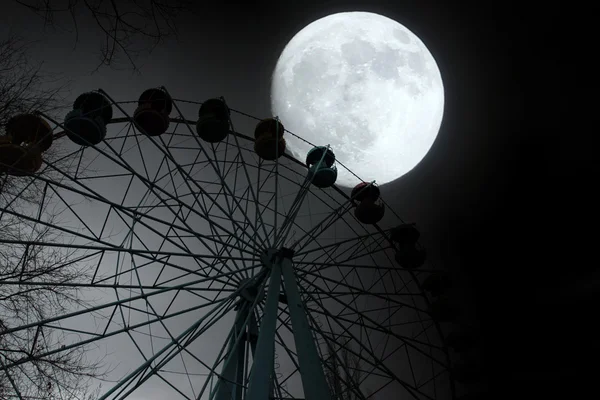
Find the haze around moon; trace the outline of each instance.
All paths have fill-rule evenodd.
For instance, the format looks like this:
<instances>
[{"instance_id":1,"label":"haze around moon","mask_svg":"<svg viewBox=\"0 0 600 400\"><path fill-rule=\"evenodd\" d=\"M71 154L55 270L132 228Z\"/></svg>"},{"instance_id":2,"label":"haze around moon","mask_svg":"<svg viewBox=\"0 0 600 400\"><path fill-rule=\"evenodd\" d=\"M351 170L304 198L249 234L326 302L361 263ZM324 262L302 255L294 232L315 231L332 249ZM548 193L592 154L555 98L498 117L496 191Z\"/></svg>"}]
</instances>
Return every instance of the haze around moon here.
<instances>
[{"instance_id":1,"label":"haze around moon","mask_svg":"<svg viewBox=\"0 0 600 400\"><path fill-rule=\"evenodd\" d=\"M425 156L432 146L441 126L444 106L444 91L440 71L431 53L417 36L398 22L381 15L365 12L344 12L327 16L309 24L292 38L279 57L272 76L271 95L272 114L280 118L286 129L315 145L331 145L338 162L338 178L336 184L349 188L362 181L375 181L380 185L395 180L413 169ZM288 151L302 162L313 146L287 133ZM350 169L358 178L345 169Z\"/></svg>"}]
</instances>

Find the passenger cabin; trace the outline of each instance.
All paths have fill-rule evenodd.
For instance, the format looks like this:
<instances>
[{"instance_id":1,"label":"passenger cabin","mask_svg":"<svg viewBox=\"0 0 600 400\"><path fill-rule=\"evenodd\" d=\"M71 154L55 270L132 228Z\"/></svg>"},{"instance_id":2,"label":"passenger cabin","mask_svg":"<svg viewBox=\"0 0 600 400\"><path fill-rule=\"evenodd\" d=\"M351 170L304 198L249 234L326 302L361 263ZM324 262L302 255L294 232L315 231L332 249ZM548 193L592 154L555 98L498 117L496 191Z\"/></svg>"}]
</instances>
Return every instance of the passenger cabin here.
<instances>
[{"instance_id":1,"label":"passenger cabin","mask_svg":"<svg viewBox=\"0 0 600 400\"><path fill-rule=\"evenodd\" d=\"M404 223L391 229L389 233L391 242L395 244L397 248L395 259L404 269L415 269L420 267L424 264L427 255L425 249L419 246L417 242L420 236L420 232L416 228L415 224L410 224Z\"/></svg>"},{"instance_id":2,"label":"passenger cabin","mask_svg":"<svg viewBox=\"0 0 600 400\"><path fill-rule=\"evenodd\" d=\"M214 98L206 101L202 104L199 110L199 118L196 125L196 131L201 139L210 143L216 143L225 139L229 133L230 125L230 111L223 99L218 98Z\"/></svg>"},{"instance_id":3,"label":"passenger cabin","mask_svg":"<svg viewBox=\"0 0 600 400\"><path fill-rule=\"evenodd\" d=\"M113 114L112 106L107 98L99 92L87 92L78 96L73 105L73 110L66 114L64 125L66 133L70 140L79 145L84 146L96 145L104 140L106 133L106 125L111 121Z\"/></svg>"},{"instance_id":4,"label":"passenger cabin","mask_svg":"<svg viewBox=\"0 0 600 400\"><path fill-rule=\"evenodd\" d=\"M51 127L44 119L37 115L33 114L21 114L14 117L10 118L6 125L6 136L10 138L12 143L26 147L37 147L41 153L51 148L53 140L53 136Z\"/></svg>"},{"instance_id":5,"label":"passenger cabin","mask_svg":"<svg viewBox=\"0 0 600 400\"><path fill-rule=\"evenodd\" d=\"M396 243L400 245L400 246L407 245L413 246L419 240L420 234L415 225L406 223L395 227L390 230L390 237L391 241Z\"/></svg>"},{"instance_id":6,"label":"passenger cabin","mask_svg":"<svg viewBox=\"0 0 600 400\"><path fill-rule=\"evenodd\" d=\"M372 200L373 202L379 199L380 195L380 190L377 185L366 182L361 182L352 189L351 194L351 198L357 201L361 202L364 200Z\"/></svg>"},{"instance_id":7,"label":"passenger cabin","mask_svg":"<svg viewBox=\"0 0 600 400\"><path fill-rule=\"evenodd\" d=\"M138 106L134 112L134 120L137 127L145 134L149 136L157 136L165 133L169 126L169 116L172 110L173 104L171 97L166 91L160 88L152 88L143 92L138 101Z\"/></svg>"},{"instance_id":8,"label":"passenger cabin","mask_svg":"<svg viewBox=\"0 0 600 400\"><path fill-rule=\"evenodd\" d=\"M275 160L284 154L286 147L286 143L283 137L285 129L282 123L277 118L268 118L259 122L256 127L254 134L255 138L254 151L260 157L265 160Z\"/></svg>"},{"instance_id":9,"label":"passenger cabin","mask_svg":"<svg viewBox=\"0 0 600 400\"><path fill-rule=\"evenodd\" d=\"M483 372L481 367L475 363L465 361L458 364L451 368L451 375L455 381L464 384L472 384L480 382Z\"/></svg>"},{"instance_id":10,"label":"passenger cabin","mask_svg":"<svg viewBox=\"0 0 600 400\"><path fill-rule=\"evenodd\" d=\"M354 211L355 217L361 222L365 224L375 224L381 220L385 213L385 205L379 200L380 196L380 189L374 184L366 182L361 182L352 189L351 194L351 199L359 202Z\"/></svg>"},{"instance_id":11,"label":"passenger cabin","mask_svg":"<svg viewBox=\"0 0 600 400\"><path fill-rule=\"evenodd\" d=\"M51 147L53 140L53 135L51 127L44 119L37 115L33 114L19 114L9 119L5 128L5 135L0 137L0 173L4 173L15 176L22 176L34 173L38 171L42 165L42 153Z\"/></svg>"},{"instance_id":12,"label":"passenger cabin","mask_svg":"<svg viewBox=\"0 0 600 400\"><path fill-rule=\"evenodd\" d=\"M449 276L444 273L432 273L422 282L421 286L423 290L429 292L432 297L437 297L445 293L448 289L452 287L452 283Z\"/></svg>"},{"instance_id":13,"label":"passenger cabin","mask_svg":"<svg viewBox=\"0 0 600 400\"><path fill-rule=\"evenodd\" d=\"M427 312L431 317L434 321L441 322L450 322L456 319L459 314L459 310L455 304L447 297L440 297L431 302Z\"/></svg>"},{"instance_id":14,"label":"passenger cabin","mask_svg":"<svg viewBox=\"0 0 600 400\"><path fill-rule=\"evenodd\" d=\"M28 147L13 143L11 138L7 136L0 136L0 173L4 173L15 176L24 176L38 171L42 164L42 155L38 146Z\"/></svg>"},{"instance_id":15,"label":"passenger cabin","mask_svg":"<svg viewBox=\"0 0 600 400\"><path fill-rule=\"evenodd\" d=\"M469 330L463 330L459 331L454 331L449 333L444 340L447 346L458 352L463 352L473 347L477 341L477 337L475 333Z\"/></svg>"},{"instance_id":16,"label":"passenger cabin","mask_svg":"<svg viewBox=\"0 0 600 400\"><path fill-rule=\"evenodd\" d=\"M425 248L413 246L411 247L405 247L397 249L395 257L396 262L403 268L413 270L421 267L425 262L427 258L427 253Z\"/></svg>"},{"instance_id":17,"label":"passenger cabin","mask_svg":"<svg viewBox=\"0 0 600 400\"><path fill-rule=\"evenodd\" d=\"M333 186L337 178L337 169L335 165L335 156L332 150L325 146L317 146L309 151L306 158L306 164L308 168L308 177L314 185L320 188L324 188Z\"/></svg>"}]
</instances>

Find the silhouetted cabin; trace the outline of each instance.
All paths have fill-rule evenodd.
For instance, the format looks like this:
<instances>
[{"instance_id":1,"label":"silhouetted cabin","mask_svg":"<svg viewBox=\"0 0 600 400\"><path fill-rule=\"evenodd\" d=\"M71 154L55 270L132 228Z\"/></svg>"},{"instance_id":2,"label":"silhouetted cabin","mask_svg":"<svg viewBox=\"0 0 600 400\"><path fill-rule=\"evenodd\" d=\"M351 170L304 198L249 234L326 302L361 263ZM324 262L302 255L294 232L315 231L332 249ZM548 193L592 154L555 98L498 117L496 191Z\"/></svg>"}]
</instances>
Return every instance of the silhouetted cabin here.
<instances>
[{"instance_id":1,"label":"silhouetted cabin","mask_svg":"<svg viewBox=\"0 0 600 400\"><path fill-rule=\"evenodd\" d=\"M376 185L366 182L361 182L352 189L350 198L360 203L356 207L354 213L356 218L361 222L365 224L375 224L381 220L385 213L385 205L380 201L378 201L380 196L380 190Z\"/></svg>"},{"instance_id":2,"label":"silhouetted cabin","mask_svg":"<svg viewBox=\"0 0 600 400\"><path fill-rule=\"evenodd\" d=\"M391 241L396 243L401 246L405 245L412 246L417 243L420 236L420 232L416 228L415 224L402 224L395 227L390 230L390 237Z\"/></svg>"},{"instance_id":3,"label":"silhouetted cabin","mask_svg":"<svg viewBox=\"0 0 600 400\"><path fill-rule=\"evenodd\" d=\"M469 330L462 330L460 331L455 331L451 332L446 336L445 341L446 345L451 348L458 352L462 352L468 350L473 347L477 340L477 335L473 332Z\"/></svg>"},{"instance_id":4,"label":"silhouetted cabin","mask_svg":"<svg viewBox=\"0 0 600 400\"><path fill-rule=\"evenodd\" d=\"M260 157L265 160L274 160L280 157L284 154L286 147L286 143L283 137L284 133L284 127L281 122L274 118L269 118L261 121L256 125L254 136L255 136L254 151Z\"/></svg>"},{"instance_id":5,"label":"silhouetted cabin","mask_svg":"<svg viewBox=\"0 0 600 400\"><path fill-rule=\"evenodd\" d=\"M438 322L449 322L455 320L459 314L459 310L457 306L447 297L439 297L432 302L431 302L428 310L427 311L430 316L434 320Z\"/></svg>"},{"instance_id":6,"label":"silhouetted cabin","mask_svg":"<svg viewBox=\"0 0 600 400\"><path fill-rule=\"evenodd\" d=\"M312 179L312 184L320 188L331 187L335 182L337 178L337 169L335 165L335 156L332 150L327 148L326 146L317 146L309 151L306 158L306 164L308 168L308 179Z\"/></svg>"},{"instance_id":7,"label":"silhouetted cabin","mask_svg":"<svg viewBox=\"0 0 600 400\"><path fill-rule=\"evenodd\" d=\"M10 138L12 143L26 147L37 147L42 153L51 147L53 140L52 130L49 124L39 116L34 114L20 114L9 119L5 127L6 136Z\"/></svg>"},{"instance_id":8,"label":"silhouetted cabin","mask_svg":"<svg viewBox=\"0 0 600 400\"><path fill-rule=\"evenodd\" d=\"M484 392L469 392L457 398L456 400L485 400L490 398L490 395Z\"/></svg>"},{"instance_id":9,"label":"silhouetted cabin","mask_svg":"<svg viewBox=\"0 0 600 400\"><path fill-rule=\"evenodd\" d=\"M472 384L480 382L483 375L483 370L479 364L471 362L462 362L456 365L451 368L451 375L453 379L457 382L464 384Z\"/></svg>"},{"instance_id":10,"label":"silhouetted cabin","mask_svg":"<svg viewBox=\"0 0 600 400\"><path fill-rule=\"evenodd\" d=\"M172 111L173 103L171 98L167 92L159 88L152 88L143 92L138 101L138 106L134 113L134 120L138 128L144 133L150 136L157 136L165 133L169 125L169 115Z\"/></svg>"},{"instance_id":11,"label":"silhouetted cabin","mask_svg":"<svg viewBox=\"0 0 600 400\"><path fill-rule=\"evenodd\" d=\"M106 97L98 92L86 92L77 97L73 105L73 110L66 115L64 125L67 136L75 143L82 146L97 145L106 137L106 126L112 118L113 112L112 106Z\"/></svg>"},{"instance_id":12,"label":"silhouetted cabin","mask_svg":"<svg viewBox=\"0 0 600 400\"><path fill-rule=\"evenodd\" d=\"M255 128L254 136L256 140L260 137L267 136L283 138L285 130L284 126L278 119L274 118L267 118L259 122Z\"/></svg>"},{"instance_id":13,"label":"silhouetted cabin","mask_svg":"<svg viewBox=\"0 0 600 400\"><path fill-rule=\"evenodd\" d=\"M359 203L355 209L354 213L356 218L361 222L365 224L375 224L380 221L383 217L385 213L385 208L384 204L380 202L376 203L376 202L370 199L365 199Z\"/></svg>"},{"instance_id":14,"label":"silhouetted cabin","mask_svg":"<svg viewBox=\"0 0 600 400\"><path fill-rule=\"evenodd\" d=\"M42 155L39 146L26 147L19 144L12 143L12 139L7 136L0 136L0 173L5 173L16 176L22 176L34 173L42 166Z\"/></svg>"},{"instance_id":15,"label":"silhouetted cabin","mask_svg":"<svg viewBox=\"0 0 600 400\"><path fill-rule=\"evenodd\" d=\"M444 273L432 273L422 282L421 286L423 290L429 292L431 296L436 297L441 295L445 293L448 289L452 287L452 283L449 276Z\"/></svg>"},{"instance_id":16,"label":"silhouetted cabin","mask_svg":"<svg viewBox=\"0 0 600 400\"><path fill-rule=\"evenodd\" d=\"M395 260L402 268L411 270L416 269L422 266L426 260L427 256L426 248L411 246L402 247L396 251Z\"/></svg>"},{"instance_id":17,"label":"silhouetted cabin","mask_svg":"<svg viewBox=\"0 0 600 400\"><path fill-rule=\"evenodd\" d=\"M360 202L364 200L371 200L374 202L379 199L380 195L380 190L377 185L366 182L361 182L353 188L351 194L351 198L355 200Z\"/></svg>"},{"instance_id":18,"label":"silhouetted cabin","mask_svg":"<svg viewBox=\"0 0 600 400\"><path fill-rule=\"evenodd\" d=\"M92 91L84 93L77 97L73 105L73 109L81 109L85 116L90 117L96 117L98 116L102 118L105 124L108 124L111 120L113 116L113 108L108 99L103 95L101 93Z\"/></svg>"},{"instance_id":19,"label":"silhouetted cabin","mask_svg":"<svg viewBox=\"0 0 600 400\"><path fill-rule=\"evenodd\" d=\"M196 130L200 138L210 143L216 143L225 139L229 133L230 125L230 110L224 101L218 98L214 98L206 101L202 104L199 110L199 118L196 126Z\"/></svg>"}]
</instances>

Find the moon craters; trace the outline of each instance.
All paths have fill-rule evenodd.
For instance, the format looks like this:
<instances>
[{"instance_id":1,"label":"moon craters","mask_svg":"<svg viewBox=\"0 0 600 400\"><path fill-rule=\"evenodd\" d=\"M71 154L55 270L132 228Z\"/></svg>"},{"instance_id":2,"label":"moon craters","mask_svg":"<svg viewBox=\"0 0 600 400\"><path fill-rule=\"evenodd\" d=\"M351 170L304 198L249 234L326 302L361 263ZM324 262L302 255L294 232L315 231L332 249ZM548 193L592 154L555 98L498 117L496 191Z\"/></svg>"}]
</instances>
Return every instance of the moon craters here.
<instances>
[{"instance_id":1,"label":"moon craters","mask_svg":"<svg viewBox=\"0 0 600 400\"><path fill-rule=\"evenodd\" d=\"M431 146L438 132L443 112L444 99L442 81L435 61L423 43L410 31L391 19L371 13L355 12L335 14L312 23L302 30L289 42L279 59L273 75L271 96L273 113L281 118L287 128L315 145L331 145L337 160L366 180L376 179L381 184L401 176L418 164ZM303 141L289 137L290 151L303 158L311 145ZM357 182L344 168L338 168L338 183L349 188Z\"/></svg>"},{"instance_id":2,"label":"moon craters","mask_svg":"<svg viewBox=\"0 0 600 400\"><path fill-rule=\"evenodd\" d=\"M377 51L371 44L363 40L358 39L350 42L343 43L341 46L342 55L347 62L352 66L358 66L366 64L371 62L376 56Z\"/></svg>"},{"instance_id":3,"label":"moon craters","mask_svg":"<svg viewBox=\"0 0 600 400\"><path fill-rule=\"evenodd\" d=\"M399 71L398 68L406 64L406 58L402 56L400 52L388 46L386 46L384 50L378 52L371 66L373 72L383 79L397 79L399 75Z\"/></svg>"},{"instance_id":4,"label":"moon craters","mask_svg":"<svg viewBox=\"0 0 600 400\"><path fill-rule=\"evenodd\" d=\"M407 32L401 29L397 28L393 30L393 36L399 41L404 44L409 44L411 43L411 39Z\"/></svg>"}]
</instances>

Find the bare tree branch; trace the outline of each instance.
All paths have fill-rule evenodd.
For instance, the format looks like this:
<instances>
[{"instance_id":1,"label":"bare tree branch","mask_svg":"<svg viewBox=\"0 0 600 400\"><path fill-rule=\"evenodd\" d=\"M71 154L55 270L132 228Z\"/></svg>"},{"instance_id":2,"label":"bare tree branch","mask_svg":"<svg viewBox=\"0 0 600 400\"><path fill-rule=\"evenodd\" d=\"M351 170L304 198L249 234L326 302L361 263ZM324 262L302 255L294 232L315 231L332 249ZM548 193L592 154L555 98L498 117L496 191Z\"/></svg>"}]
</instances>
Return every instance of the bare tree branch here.
<instances>
[{"instance_id":1,"label":"bare tree branch","mask_svg":"<svg viewBox=\"0 0 600 400\"><path fill-rule=\"evenodd\" d=\"M168 38L178 38L177 18L184 12L191 12L194 2L190 0L33 0L13 0L43 19L45 25L58 29L74 32L76 45L79 40L79 32L78 21L83 18L89 18L104 37L103 43L100 47L100 61L96 70L103 66L118 68L122 55L127 66L135 71L139 71L137 63L140 56L144 53L148 55ZM61 22L63 16L67 16L73 29L66 28Z\"/></svg>"},{"instance_id":2,"label":"bare tree branch","mask_svg":"<svg viewBox=\"0 0 600 400\"><path fill-rule=\"evenodd\" d=\"M84 346L61 350L67 339L64 335L40 325L17 332L6 333L11 327L25 325L61 314L75 306L83 304L78 290L66 284L89 280L89 274L83 263L75 262L82 256L77 250L38 245L39 242L61 242L60 234L49 227L60 223L60 211L51 207L51 194L45 182L30 176L13 176L0 173L0 398L80 400L84 394L90 400L88 386L91 378L104 376L100 371L100 362L86 359ZM67 107L66 98L68 83L63 78L42 74L40 65L31 65L27 51L31 44L11 34L6 40L0 41L0 134L4 136L7 124L15 115L40 111L56 117ZM72 162L58 144L54 143L44 154L44 159L67 171ZM54 180L62 179L53 168L39 172ZM31 281L44 283L37 286L27 285ZM26 244L5 243L12 240ZM43 219L45 224L39 223Z\"/></svg>"}]
</instances>

